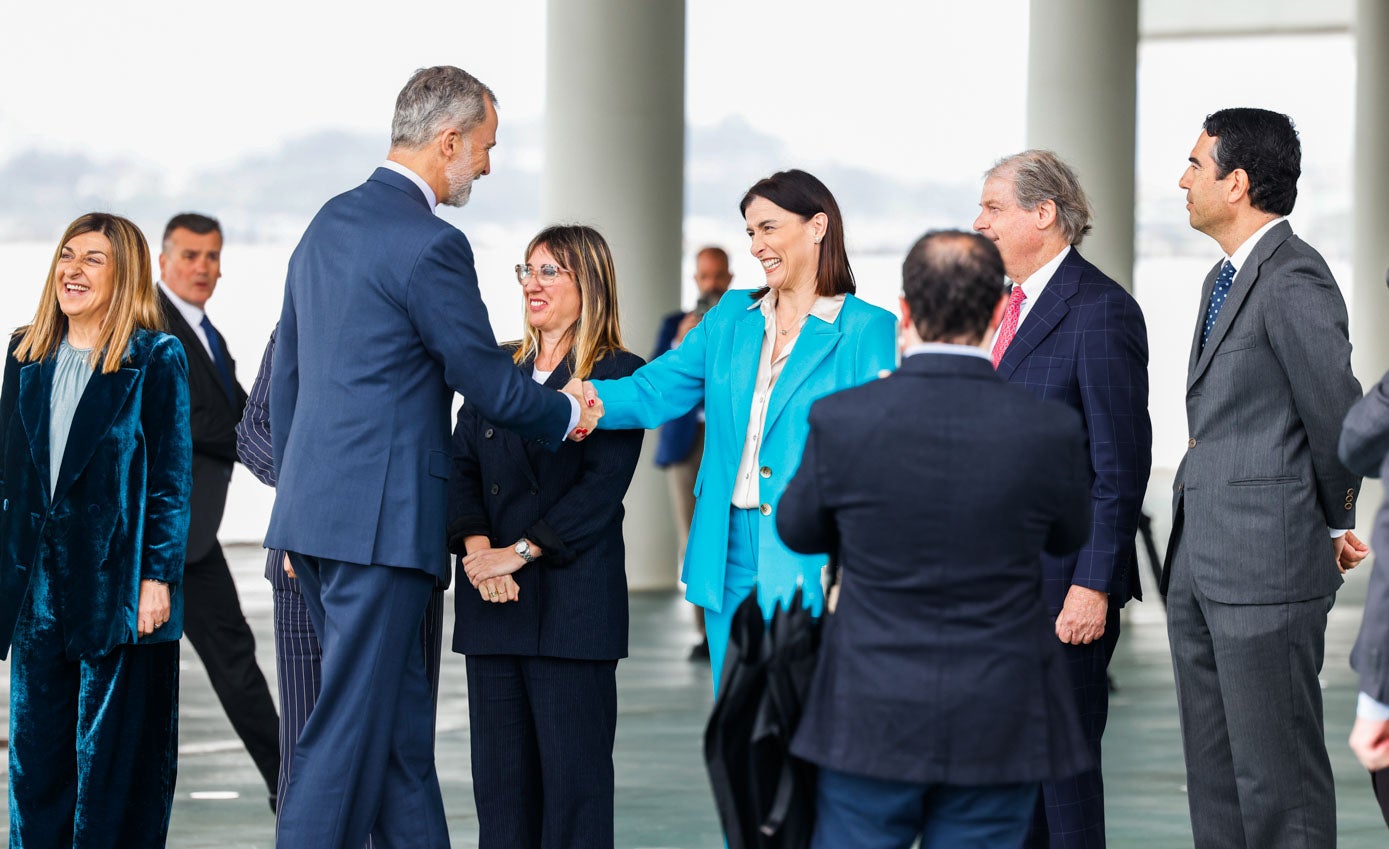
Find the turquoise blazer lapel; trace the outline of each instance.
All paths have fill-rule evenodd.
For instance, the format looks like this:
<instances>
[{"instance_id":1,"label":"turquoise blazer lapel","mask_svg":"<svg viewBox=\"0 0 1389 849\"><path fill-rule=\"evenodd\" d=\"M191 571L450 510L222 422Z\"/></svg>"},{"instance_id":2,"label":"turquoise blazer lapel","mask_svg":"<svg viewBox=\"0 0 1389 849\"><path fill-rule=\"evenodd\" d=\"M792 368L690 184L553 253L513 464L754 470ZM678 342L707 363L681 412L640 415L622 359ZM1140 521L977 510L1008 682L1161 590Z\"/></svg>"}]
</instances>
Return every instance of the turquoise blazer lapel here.
<instances>
[{"instance_id":1,"label":"turquoise blazer lapel","mask_svg":"<svg viewBox=\"0 0 1389 849\"><path fill-rule=\"evenodd\" d=\"M734 327L733 342L727 359L721 364L732 409L732 421L745 427L750 420L760 355L765 333L765 320L760 308L756 306L745 310L738 318ZM719 376L710 376L711 385Z\"/></svg>"},{"instance_id":2,"label":"turquoise blazer lapel","mask_svg":"<svg viewBox=\"0 0 1389 849\"><path fill-rule=\"evenodd\" d=\"M49 446L51 389L56 365L56 358L50 357L21 367L18 409L28 440L31 457L39 480L44 484L39 488L44 498L45 509L51 501L47 484L51 480Z\"/></svg>"},{"instance_id":3,"label":"turquoise blazer lapel","mask_svg":"<svg viewBox=\"0 0 1389 849\"><path fill-rule=\"evenodd\" d=\"M764 433L770 432L778 417L784 410L798 387L808 379L819 365L835 348L842 336L837 321L833 325L813 317L807 319L774 387L769 402Z\"/></svg>"},{"instance_id":4,"label":"turquoise blazer lapel","mask_svg":"<svg viewBox=\"0 0 1389 849\"><path fill-rule=\"evenodd\" d=\"M98 444L125 411L126 399L142 373L138 368L121 368L118 372L107 374L98 372L92 375L75 411L52 499L55 504L61 500L90 460ZM137 417L133 420L127 416L122 419L122 427L135 428L141 425Z\"/></svg>"}]
</instances>

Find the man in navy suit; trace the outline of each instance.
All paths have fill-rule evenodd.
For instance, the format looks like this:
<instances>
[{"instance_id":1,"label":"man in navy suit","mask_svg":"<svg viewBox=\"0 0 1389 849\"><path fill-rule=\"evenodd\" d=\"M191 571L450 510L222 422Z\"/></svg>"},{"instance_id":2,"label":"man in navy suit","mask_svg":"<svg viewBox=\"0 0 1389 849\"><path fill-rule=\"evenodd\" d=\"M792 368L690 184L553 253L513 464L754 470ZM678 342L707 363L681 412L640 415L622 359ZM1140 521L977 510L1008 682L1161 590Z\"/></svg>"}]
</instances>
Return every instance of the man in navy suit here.
<instances>
[{"instance_id":1,"label":"man in navy suit","mask_svg":"<svg viewBox=\"0 0 1389 849\"><path fill-rule=\"evenodd\" d=\"M1074 775L1093 766L1071 695L1071 685L1042 592L1042 552L1061 555L1078 550L1090 536L1090 488L1080 416L1060 403L1039 400L999 379L984 347L1005 310L1002 261L991 243L977 234L937 231L920 240L903 263L902 365L892 376L822 398L810 410L810 430L800 465L779 503L777 528L787 545L800 552L836 552L843 569L837 605L827 618L811 692L791 751L819 766L813 849L908 849L920 835L924 849L1018 846L1030 825L1041 781Z\"/></svg>"},{"instance_id":2,"label":"man in navy suit","mask_svg":"<svg viewBox=\"0 0 1389 849\"><path fill-rule=\"evenodd\" d=\"M586 435L602 410L533 383L497 345L477 285L471 248L465 235L433 214L436 201L463 206L475 180L487 173L498 122L493 93L457 67L440 66L417 71L397 97L388 161L361 186L331 200L317 214L290 259L271 380L271 430L278 487L265 545L289 552L322 649L320 697L300 736L279 822L277 846L359 849L369 835L382 846L448 847L449 841L433 755L434 714L419 629L436 582L449 576L444 525L452 390L461 392L494 422L550 445Z\"/></svg>"},{"instance_id":3,"label":"man in navy suit","mask_svg":"<svg viewBox=\"0 0 1389 849\"><path fill-rule=\"evenodd\" d=\"M665 470L676 524L678 542L677 567L682 568L695 502L694 487L703 452L704 430L704 412L702 403L688 413L660 427L655 462L658 467ZM721 298L729 288L733 277L727 252L717 246L706 246L696 254L694 279L699 296L694 310L673 312L662 320L651 360L678 346L683 338ZM703 638L689 653L692 660L709 660L708 638ZM704 630L703 609L693 605L695 622L701 638Z\"/></svg>"},{"instance_id":4,"label":"man in navy suit","mask_svg":"<svg viewBox=\"0 0 1389 849\"><path fill-rule=\"evenodd\" d=\"M1077 553L1043 556L1044 590L1065 655L1095 769L1062 782L1046 782L1027 847L1104 847L1104 806L1100 753L1108 706L1107 667L1119 637L1119 610L1129 598L1140 598L1135 538L1151 465L1151 425L1147 408L1148 385L1146 328L1139 306L1130 294L1081 256L1076 248L1090 228L1091 209L1074 171L1050 151L1030 150L1002 159L987 173L974 228L997 245L1013 288L990 351L999 376L1044 398L1064 402L1082 414L1088 438L1087 474L1091 484L1092 522L1088 543ZM1026 438L1028 428L1020 421L1020 438Z\"/></svg>"}]
</instances>

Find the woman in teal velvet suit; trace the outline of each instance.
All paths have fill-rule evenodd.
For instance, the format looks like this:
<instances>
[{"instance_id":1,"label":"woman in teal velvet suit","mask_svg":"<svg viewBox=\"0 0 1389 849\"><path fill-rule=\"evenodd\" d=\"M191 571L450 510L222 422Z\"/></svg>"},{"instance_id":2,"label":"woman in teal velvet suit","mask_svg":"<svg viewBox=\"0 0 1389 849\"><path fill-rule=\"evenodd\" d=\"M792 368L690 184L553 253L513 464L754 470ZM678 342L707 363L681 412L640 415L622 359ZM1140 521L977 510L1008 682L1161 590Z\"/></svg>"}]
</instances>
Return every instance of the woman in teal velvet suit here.
<instances>
[{"instance_id":1,"label":"woman in teal velvet suit","mask_svg":"<svg viewBox=\"0 0 1389 849\"><path fill-rule=\"evenodd\" d=\"M176 772L178 655L182 624L181 582L191 486L191 445L186 357L178 340L161 332L147 243L133 222L94 212L70 224L55 255L34 321L15 333L7 358L0 400L0 500L0 655L12 649L9 772L11 849L142 849L165 845Z\"/></svg>"},{"instance_id":2,"label":"woman in teal velvet suit","mask_svg":"<svg viewBox=\"0 0 1389 849\"><path fill-rule=\"evenodd\" d=\"M690 601L704 608L716 691L734 610L756 586L765 616L778 600L786 602L802 581L810 602L818 608L821 598L820 575L825 556L795 554L782 543L775 529L775 510L783 490L797 468L808 430L808 408L817 398L877 377L895 366L896 332L894 315L855 298L855 281L847 259L841 214L831 192L811 174L791 169L755 183L741 201L752 253L764 267L766 286L755 291L730 291L676 347L622 380L594 380L585 390L604 405L599 428L654 428L704 403L706 422L704 454L695 485L696 504L682 573Z\"/></svg>"}]
</instances>

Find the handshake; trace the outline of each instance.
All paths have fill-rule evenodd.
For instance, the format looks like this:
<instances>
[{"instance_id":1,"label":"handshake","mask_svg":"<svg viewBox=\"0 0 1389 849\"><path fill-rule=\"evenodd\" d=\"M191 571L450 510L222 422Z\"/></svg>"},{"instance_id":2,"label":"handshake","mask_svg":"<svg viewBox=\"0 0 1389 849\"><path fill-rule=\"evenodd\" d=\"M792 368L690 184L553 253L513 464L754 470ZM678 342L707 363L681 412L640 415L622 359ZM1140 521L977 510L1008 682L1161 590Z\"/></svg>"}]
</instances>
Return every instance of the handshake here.
<instances>
[{"instance_id":1,"label":"handshake","mask_svg":"<svg viewBox=\"0 0 1389 849\"><path fill-rule=\"evenodd\" d=\"M603 416L603 405L593 388L591 383L575 378L565 385L562 391L574 397L578 402L580 409L580 418L578 423L566 438L577 443L589 435Z\"/></svg>"}]
</instances>

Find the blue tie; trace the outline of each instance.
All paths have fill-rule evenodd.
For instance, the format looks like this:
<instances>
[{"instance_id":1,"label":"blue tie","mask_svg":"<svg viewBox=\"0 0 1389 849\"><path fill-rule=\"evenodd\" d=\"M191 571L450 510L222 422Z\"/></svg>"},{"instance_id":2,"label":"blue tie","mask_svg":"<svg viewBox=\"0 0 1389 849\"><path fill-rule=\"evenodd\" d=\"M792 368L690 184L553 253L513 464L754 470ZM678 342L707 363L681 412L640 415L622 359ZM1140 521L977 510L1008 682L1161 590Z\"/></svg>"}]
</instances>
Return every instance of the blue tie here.
<instances>
[{"instance_id":1,"label":"blue tie","mask_svg":"<svg viewBox=\"0 0 1389 849\"><path fill-rule=\"evenodd\" d=\"M1230 290L1237 270L1230 261L1226 260L1223 265L1213 288L1208 305L1202 336L1202 350L1204 348Z\"/></svg>"},{"instance_id":2,"label":"blue tie","mask_svg":"<svg viewBox=\"0 0 1389 849\"><path fill-rule=\"evenodd\" d=\"M206 336L213 360L221 379L224 391L231 402L235 405L235 398L232 386L233 382L230 369L218 335L205 313L200 324Z\"/></svg>"}]
</instances>

